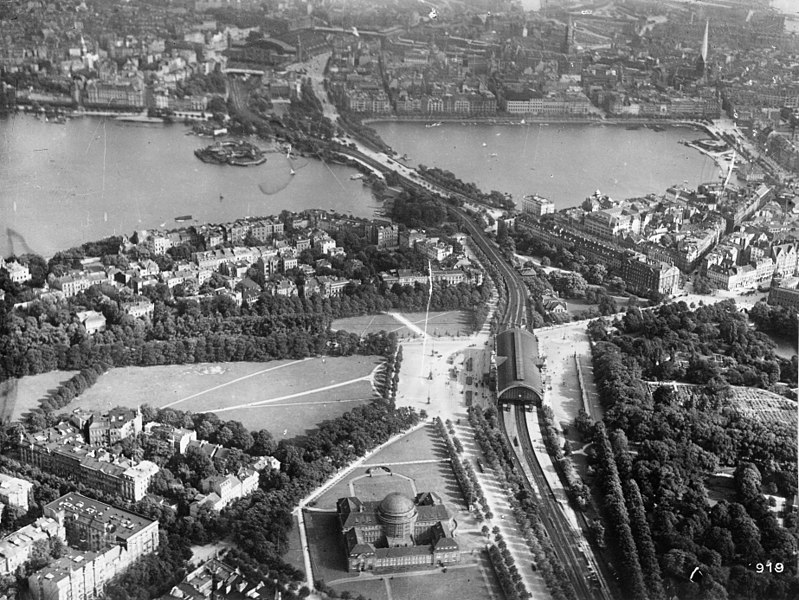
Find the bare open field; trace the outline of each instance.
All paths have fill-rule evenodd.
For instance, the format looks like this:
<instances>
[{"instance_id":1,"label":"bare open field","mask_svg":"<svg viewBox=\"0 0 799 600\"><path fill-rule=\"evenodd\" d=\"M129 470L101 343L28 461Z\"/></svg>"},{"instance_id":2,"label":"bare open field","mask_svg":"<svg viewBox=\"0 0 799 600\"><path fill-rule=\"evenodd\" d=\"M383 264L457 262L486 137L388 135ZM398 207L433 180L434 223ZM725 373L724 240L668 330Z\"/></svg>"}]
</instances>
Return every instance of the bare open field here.
<instances>
[{"instance_id":1,"label":"bare open field","mask_svg":"<svg viewBox=\"0 0 799 600\"><path fill-rule=\"evenodd\" d=\"M396 332L399 337L413 337L416 332L412 331L409 327L388 314L379 314L357 317L353 317L335 320L330 327L335 330L343 330L361 335L384 330L388 332ZM427 329L428 334L436 336L443 335L467 335L472 333L471 317L468 311L455 310L457 311L431 312L429 315ZM418 328L424 330L425 312L416 313L401 313L405 318Z\"/></svg>"},{"instance_id":2,"label":"bare open field","mask_svg":"<svg viewBox=\"0 0 799 600\"><path fill-rule=\"evenodd\" d=\"M66 407L65 412L78 407L89 409L107 409L116 405L135 406L146 403L156 407L169 407L196 412L215 412L224 420L240 420L249 430L268 429L277 439L304 434L323 420L333 418L374 397L370 381L371 373L380 363L379 358L366 356L316 358L297 361L284 360L265 363L214 363L113 369L101 377L93 387Z\"/></svg>"},{"instance_id":3,"label":"bare open field","mask_svg":"<svg viewBox=\"0 0 799 600\"><path fill-rule=\"evenodd\" d=\"M77 371L53 371L47 373L16 379L8 380L0 384L0 422L7 420L17 420L25 413L39 406L39 401L60 385L72 377Z\"/></svg>"}]
</instances>

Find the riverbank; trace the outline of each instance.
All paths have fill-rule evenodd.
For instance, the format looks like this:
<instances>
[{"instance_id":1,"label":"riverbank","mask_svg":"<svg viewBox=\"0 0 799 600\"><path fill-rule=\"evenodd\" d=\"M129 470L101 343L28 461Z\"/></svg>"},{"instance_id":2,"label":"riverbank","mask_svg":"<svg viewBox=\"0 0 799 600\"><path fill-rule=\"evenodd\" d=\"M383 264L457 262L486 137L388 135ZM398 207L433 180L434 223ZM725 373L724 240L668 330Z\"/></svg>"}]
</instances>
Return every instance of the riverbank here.
<instances>
[{"instance_id":1,"label":"riverbank","mask_svg":"<svg viewBox=\"0 0 799 600\"><path fill-rule=\"evenodd\" d=\"M640 118L642 119L629 118L575 117L543 115L490 116L473 116L463 117L448 115L382 115L360 119L363 124L394 122L426 123L460 123L464 125L508 125L523 126L557 124L594 125L599 126L608 125L641 126L682 127L705 131L710 135L714 135L706 123L701 121Z\"/></svg>"}]
</instances>

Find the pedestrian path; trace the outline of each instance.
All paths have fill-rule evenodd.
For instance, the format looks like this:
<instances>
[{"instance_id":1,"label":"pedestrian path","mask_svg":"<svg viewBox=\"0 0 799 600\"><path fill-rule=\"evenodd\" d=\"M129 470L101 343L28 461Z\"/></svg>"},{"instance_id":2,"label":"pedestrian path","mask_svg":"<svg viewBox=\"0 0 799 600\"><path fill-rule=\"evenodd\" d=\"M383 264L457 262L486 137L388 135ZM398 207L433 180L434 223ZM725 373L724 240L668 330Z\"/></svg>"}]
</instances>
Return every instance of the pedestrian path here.
<instances>
[{"instance_id":1,"label":"pedestrian path","mask_svg":"<svg viewBox=\"0 0 799 600\"><path fill-rule=\"evenodd\" d=\"M550 599L551 595L541 575L532 570L533 556L524 537L519 531L519 527L509 503L507 494L495 472L486 466L483 472L475 467L475 473L487 502L493 515L492 519L485 522L490 531L497 527L507 545L526 588L535 599ZM474 466L478 457L485 463L485 459L475 439L472 427L467 423L454 426L456 434L464 446L463 458ZM492 533L486 543L494 543L494 534Z\"/></svg>"}]
</instances>

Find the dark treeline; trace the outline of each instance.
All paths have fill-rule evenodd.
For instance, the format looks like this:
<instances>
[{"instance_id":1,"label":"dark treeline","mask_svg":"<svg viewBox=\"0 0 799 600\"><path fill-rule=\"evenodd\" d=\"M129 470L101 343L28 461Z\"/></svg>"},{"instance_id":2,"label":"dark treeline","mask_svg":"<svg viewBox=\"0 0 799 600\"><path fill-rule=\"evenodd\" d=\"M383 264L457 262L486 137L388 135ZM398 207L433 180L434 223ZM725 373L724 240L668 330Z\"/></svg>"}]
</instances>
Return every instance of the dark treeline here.
<instances>
[{"instance_id":1,"label":"dark treeline","mask_svg":"<svg viewBox=\"0 0 799 600\"><path fill-rule=\"evenodd\" d=\"M634 359L644 380L682 380L692 383L710 385L718 390L730 385L741 385L768 389L784 379L780 366L788 367L786 374L790 374L790 362L779 359L774 352L775 344L768 336L750 327L745 314L737 310L733 301L729 300L691 310L684 302L665 305L650 311L628 310L624 317L614 323L619 332L613 334L599 322L592 324L593 339L610 341L621 349L625 356Z\"/></svg>"},{"instance_id":2,"label":"dark treeline","mask_svg":"<svg viewBox=\"0 0 799 600\"><path fill-rule=\"evenodd\" d=\"M764 492L790 497L797 491L795 431L786 424L765 424L744 416L729 406L724 392L708 386L685 391L663 386L651 394L642 380L645 372L636 343L652 342L662 335L671 343L661 319L672 321L674 331L683 341L692 337L686 330L707 332L694 334L713 347L713 339L739 324L724 305L691 311L684 307L631 317L640 321L634 329L622 324L622 331L639 331L638 342L611 335L595 325L592 330L605 338L622 341L622 345L600 340L594 346L594 370L605 413L606 436L601 423L591 431L600 468L605 504L608 529L616 533L611 538L622 557L619 571L629 575L643 569L643 589L637 575L628 580L631 595L658 598L664 589L667 597L744 600L779 600L799 597L795 558L799 537L795 510L784 515L784 528L778 524L775 514L769 511ZM738 491L734 500L724 499L712 506L708 497L708 479L721 467L737 467L736 480ZM761 334L739 334L734 339L752 351ZM785 572L757 572L756 564L781 563ZM695 566L705 575L700 585L688 581ZM653 555L659 560L660 576L656 570ZM578 430L587 431L586 423L579 423ZM684 328L680 322L695 324Z\"/></svg>"},{"instance_id":3,"label":"dark treeline","mask_svg":"<svg viewBox=\"0 0 799 600\"><path fill-rule=\"evenodd\" d=\"M0 380L62 369L87 369L103 363L110 366L153 365L240 360L255 361L305 357L319 354L348 355L353 353L385 354L386 337L376 334L363 336L330 331L330 325L335 318L371 314L391 309L425 311L428 295L425 285L380 287L368 285L350 285L342 297L321 298L317 295L307 298L262 295L253 305L239 307L228 297L220 296L198 301L170 297L157 288L151 294L156 309L151 323L128 316L113 299L113 289L94 289L80 295L70 304L37 302L27 309L8 312L0 328ZM436 310L477 309L482 313L490 292L487 286L476 287L464 283L456 285L435 284L430 308ZM107 321L107 330L88 335L71 312L75 306L102 312Z\"/></svg>"}]
</instances>

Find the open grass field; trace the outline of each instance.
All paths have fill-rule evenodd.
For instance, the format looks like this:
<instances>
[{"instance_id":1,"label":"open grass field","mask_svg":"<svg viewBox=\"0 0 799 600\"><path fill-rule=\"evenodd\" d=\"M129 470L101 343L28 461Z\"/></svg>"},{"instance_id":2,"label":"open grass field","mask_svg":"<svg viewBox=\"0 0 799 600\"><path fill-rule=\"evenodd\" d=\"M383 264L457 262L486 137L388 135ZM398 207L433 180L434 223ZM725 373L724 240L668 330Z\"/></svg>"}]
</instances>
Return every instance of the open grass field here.
<instances>
[{"instance_id":1,"label":"open grass field","mask_svg":"<svg viewBox=\"0 0 799 600\"><path fill-rule=\"evenodd\" d=\"M239 420L250 430L267 429L278 439L304 434L322 421L338 416L360 404L368 402L374 395L370 382L371 374L380 363L378 358L367 355L335 358L315 358L298 361L287 360L264 363L247 363L243 362L119 368L104 374L92 388L64 408L67 412L79 407L92 410L102 410L118 405L133 407L145 403L158 407L168 407L196 412L215 412L224 420Z\"/></svg>"},{"instance_id":2,"label":"open grass field","mask_svg":"<svg viewBox=\"0 0 799 600\"><path fill-rule=\"evenodd\" d=\"M0 422L17 420L25 413L39 406L39 401L45 397L62 383L70 379L77 371L54 371L26 377L19 379L11 379L0 383Z\"/></svg>"},{"instance_id":3,"label":"open grass field","mask_svg":"<svg viewBox=\"0 0 799 600\"><path fill-rule=\"evenodd\" d=\"M419 332L412 331L409 327L388 314L379 314L339 319L332 322L331 328L335 330L343 330L361 335L381 331L394 332L401 337L411 337ZM427 330L429 335L442 336L468 335L472 333L471 317L468 311L454 310L456 311L433 312L429 314ZM424 330L425 312L416 313L401 313L404 317L419 329Z\"/></svg>"},{"instance_id":4,"label":"open grass field","mask_svg":"<svg viewBox=\"0 0 799 600\"><path fill-rule=\"evenodd\" d=\"M364 465L379 465L446 457L446 447L433 426L425 426L403 437L394 443L388 446L365 461Z\"/></svg>"},{"instance_id":5,"label":"open grass field","mask_svg":"<svg viewBox=\"0 0 799 600\"><path fill-rule=\"evenodd\" d=\"M416 599L435 600L489 600L503 598L492 573L483 564L471 562L466 565L448 568L446 572L437 569L424 573L418 572L387 574L383 576L365 578L361 580L351 580L333 583L334 587L339 591L347 590L354 596L361 594L372 600L412 600Z\"/></svg>"}]
</instances>

